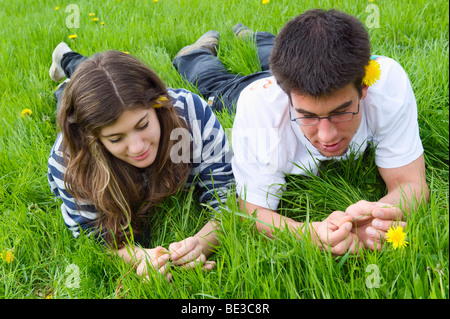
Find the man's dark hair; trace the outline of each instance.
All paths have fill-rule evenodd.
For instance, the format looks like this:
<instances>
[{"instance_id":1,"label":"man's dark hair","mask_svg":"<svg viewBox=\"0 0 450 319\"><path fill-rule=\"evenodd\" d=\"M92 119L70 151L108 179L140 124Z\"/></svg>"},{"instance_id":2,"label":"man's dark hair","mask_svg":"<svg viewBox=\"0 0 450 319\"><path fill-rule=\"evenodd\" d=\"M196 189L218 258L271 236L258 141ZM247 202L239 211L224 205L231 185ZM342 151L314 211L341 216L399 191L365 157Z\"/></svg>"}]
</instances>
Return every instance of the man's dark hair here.
<instances>
[{"instance_id":1,"label":"man's dark hair","mask_svg":"<svg viewBox=\"0 0 450 319\"><path fill-rule=\"evenodd\" d=\"M282 29L275 40L270 59L270 67L272 72L281 88L289 95L293 92L303 95L307 95L319 98L330 96L336 91L353 82L356 88L361 96L362 80L365 74L365 66L369 63L371 46L369 36L363 24L355 17L333 9L329 10L314 9L305 12L288 22Z\"/></svg>"}]
</instances>

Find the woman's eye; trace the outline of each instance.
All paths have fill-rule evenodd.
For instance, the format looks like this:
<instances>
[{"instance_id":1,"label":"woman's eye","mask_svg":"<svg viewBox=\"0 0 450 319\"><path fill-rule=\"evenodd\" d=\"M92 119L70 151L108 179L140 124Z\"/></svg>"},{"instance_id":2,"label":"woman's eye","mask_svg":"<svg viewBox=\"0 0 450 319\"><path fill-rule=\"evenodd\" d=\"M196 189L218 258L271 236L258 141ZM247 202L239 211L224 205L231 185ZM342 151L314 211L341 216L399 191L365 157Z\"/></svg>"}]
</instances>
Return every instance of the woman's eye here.
<instances>
[{"instance_id":1,"label":"woman's eye","mask_svg":"<svg viewBox=\"0 0 450 319\"><path fill-rule=\"evenodd\" d=\"M149 124L148 122L144 124L144 125L137 128L139 130L143 130L147 128Z\"/></svg>"},{"instance_id":2,"label":"woman's eye","mask_svg":"<svg viewBox=\"0 0 450 319\"><path fill-rule=\"evenodd\" d=\"M120 142L121 138L115 138L117 139L109 140L109 141L114 144L115 143L116 143Z\"/></svg>"}]
</instances>

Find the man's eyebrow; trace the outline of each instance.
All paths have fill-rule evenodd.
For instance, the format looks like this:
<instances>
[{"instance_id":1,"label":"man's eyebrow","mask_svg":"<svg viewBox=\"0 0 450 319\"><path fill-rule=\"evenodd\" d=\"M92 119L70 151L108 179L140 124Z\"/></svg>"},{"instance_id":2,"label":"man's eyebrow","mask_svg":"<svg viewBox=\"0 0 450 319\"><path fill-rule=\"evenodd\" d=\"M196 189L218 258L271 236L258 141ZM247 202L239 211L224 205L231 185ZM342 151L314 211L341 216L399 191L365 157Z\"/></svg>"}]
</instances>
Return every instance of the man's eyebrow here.
<instances>
[{"instance_id":1,"label":"man's eyebrow","mask_svg":"<svg viewBox=\"0 0 450 319\"><path fill-rule=\"evenodd\" d=\"M333 113L335 113L347 108L351 105L353 101L351 100L346 102L345 102L331 111L330 114ZM308 116L316 116L317 114L309 112L309 111L304 110L300 108L295 108L295 110L299 113L301 113Z\"/></svg>"},{"instance_id":2,"label":"man's eyebrow","mask_svg":"<svg viewBox=\"0 0 450 319\"><path fill-rule=\"evenodd\" d=\"M113 134L105 135L101 135L105 138L107 138L120 135L123 133L111 133ZM139 120L136 124L135 127L139 125L148 115L148 113L146 114L140 119Z\"/></svg>"}]
</instances>

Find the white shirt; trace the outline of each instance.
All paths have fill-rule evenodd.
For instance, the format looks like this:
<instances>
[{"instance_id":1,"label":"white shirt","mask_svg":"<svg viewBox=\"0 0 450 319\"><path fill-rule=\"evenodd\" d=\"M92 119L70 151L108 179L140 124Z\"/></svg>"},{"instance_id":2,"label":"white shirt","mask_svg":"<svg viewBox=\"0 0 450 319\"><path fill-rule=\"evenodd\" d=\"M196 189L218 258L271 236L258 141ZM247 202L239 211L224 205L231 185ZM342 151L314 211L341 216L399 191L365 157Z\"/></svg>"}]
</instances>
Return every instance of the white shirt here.
<instances>
[{"instance_id":1,"label":"white shirt","mask_svg":"<svg viewBox=\"0 0 450 319\"><path fill-rule=\"evenodd\" d=\"M273 76L255 81L243 90L237 103L237 110L232 133L232 144L234 155L232 164L236 182L237 194L249 203L273 210L277 209L285 180L285 174L305 174L309 171L317 175L319 161L329 159L320 154L316 148L305 138L298 124L290 120L288 95L278 86ZM404 166L416 160L423 152L417 119L417 106L408 76L402 67L395 60L379 55L376 59L382 69L380 79L368 89L368 93L365 99L361 101L360 110L362 117L360 126L353 138L346 154L334 158L338 160L345 159L353 150L359 157L364 151L369 141L375 145L375 163L380 168L395 168Z\"/></svg>"}]
</instances>

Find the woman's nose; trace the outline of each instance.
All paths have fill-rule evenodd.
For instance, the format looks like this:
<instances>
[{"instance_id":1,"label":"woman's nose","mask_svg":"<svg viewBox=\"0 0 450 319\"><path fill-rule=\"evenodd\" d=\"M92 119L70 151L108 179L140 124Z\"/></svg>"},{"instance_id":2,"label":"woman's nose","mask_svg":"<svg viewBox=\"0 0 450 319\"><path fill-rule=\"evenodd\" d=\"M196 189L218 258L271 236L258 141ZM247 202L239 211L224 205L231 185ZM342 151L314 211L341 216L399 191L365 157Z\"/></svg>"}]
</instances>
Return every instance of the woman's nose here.
<instances>
[{"instance_id":1,"label":"woman's nose","mask_svg":"<svg viewBox=\"0 0 450 319\"><path fill-rule=\"evenodd\" d=\"M129 152L133 155L140 155L143 151L144 147L144 143L143 139L138 136L134 135L135 136L131 136L130 141L128 146Z\"/></svg>"}]
</instances>

